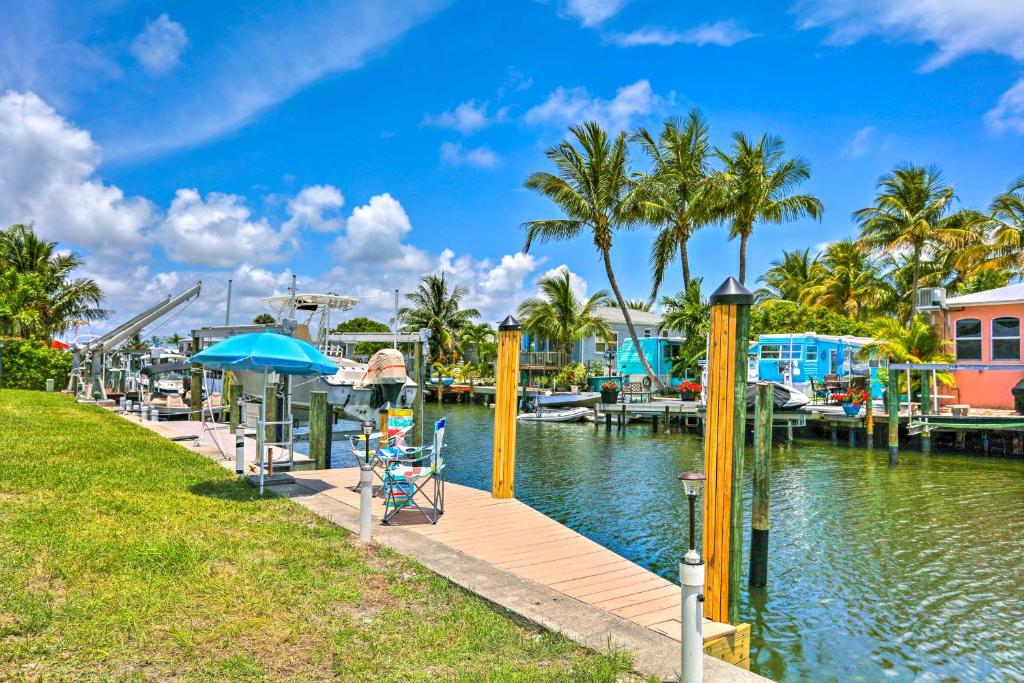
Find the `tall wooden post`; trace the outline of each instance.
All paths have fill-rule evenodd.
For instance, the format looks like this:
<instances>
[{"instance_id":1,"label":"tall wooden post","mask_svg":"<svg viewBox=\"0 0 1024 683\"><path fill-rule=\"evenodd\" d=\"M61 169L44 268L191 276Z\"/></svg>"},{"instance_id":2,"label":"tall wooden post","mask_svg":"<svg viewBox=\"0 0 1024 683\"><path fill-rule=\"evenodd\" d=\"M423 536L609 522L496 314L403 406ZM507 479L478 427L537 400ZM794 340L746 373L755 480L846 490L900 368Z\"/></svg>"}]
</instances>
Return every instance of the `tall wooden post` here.
<instances>
[{"instance_id":1,"label":"tall wooden post","mask_svg":"<svg viewBox=\"0 0 1024 683\"><path fill-rule=\"evenodd\" d=\"M277 398L277 383L268 383L266 392L263 398L265 408L266 422L274 422L280 419L279 405ZM265 442L277 442L277 425L266 425L264 433Z\"/></svg>"},{"instance_id":2,"label":"tall wooden post","mask_svg":"<svg viewBox=\"0 0 1024 683\"><path fill-rule=\"evenodd\" d=\"M705 616L717 622L736 623L739 618L739 591L742 569L743 504L741 486L744 463L746 408L746 371L750 313L753 295L731 276L711 296L711 325L709 349L707 401L705 427L705 484L703 548L707 570L705 588Z\"/></svg>"},{"instance_id":3,"label":"tall wooden post","mask_svg":"<svg viewBox=\"0 0 1024 683\"><path fill-rule=\"evenodd\" d=\"M201 365L197 364L191 364L190 395L190 420L195 421L201 420L202 400L202 392L203 386ZM192 337L191 350L193 355L199 353L199 337Z\"/></svg>"},{"instance_id":4,"label":"tall wooden post","mask_svg":"<svg viewBox=\"0 0 1024 683\"><path fill-rule=\"evenodd\" d=\"M768 544L770 524L769 511L773 408L773 387L770 383L764 382L757 385L755 409L754 462L752 511L751 517L752 525L749 584L752 586L765 586L767 582L768 554Z\"/></svg>"},{"instance_id":5,"label":"tall wooden post","mask_svg":"<svg viewBox=\"0 0 1024 683\"><path fill-rule=\"evenodd\" d=\"M332 408L327 401L327 391L310 391L309 418L309 457L314 460L316 469L329 469L331 464L331 441L333 427L331 423Z\"/></svg>"},{"instance_id":6,"label":"tall wooden post","mask_svg":"<svg viewBox=\"0 0 1024 683\"><path fill-rule=\"evenodd\" d=\"M232 391L233 379L233 373L224 370L222 384L221 407L222 407L219 422L231 424L230 396Z\"/></svg>"},{"instance_id":7,"label":"tall wooden post","mask_svg":"<svg viewBox=\"0 0 1024 683\"><path fill-rule=\"evenodd\" d=\"M229 426L229 433L235 434L238 425L241 421L239 405L242 386L240 382L235 380L233 371L225 373L226 379L226 409L227 411L226 420Z\"/></svg>"},{"instance_id":8,"label":"tall wooden post","mask_svg":"<svg viewBox=\"0 0 1024 683\"><path fill-rule=\"evenodd\" d=\"M921 391L921 415L928 415L932 413L931 391L931 387L928 375L928 371L920 371ZM921 433L921 445L923 453L928 454L931 452L931 438L930 431L927 430Z\"/></svg>"},{"instance_id":9,"label":"tall wooden post","mask_svg":"<svg viewBox=\"0 0 1024 683\"><path fill-rule=\"evenodd\" d=\"M873 449L874 429L873 403L872 392L873 388L872 381L869 377L867 385L867 398L865 408L865 421L866 443L867 450Z\"/></svg>"},{"instance_id":10,"label":"tall wooden post","mask_svg":"<svg viewBox=\"0 0 1024 683\"><path fill-rule=\"evenodd\" d=\"M888 439L889 465L898 465L899 435L899 394L898 387L899 379L897 370L888 369L887 388ZM909 399L909 386L908 388L908 401Z\"/></svg>"},{"instance_id":11,"label":"tall wooden post","mask_svg":"<svg viewBox=\"0 0 1024 683\"><path fill-rule=\"evenodd\" d=\"M517 320L510 315L498 327L498 355L496 373L495 423L494 430L492 491L493 498L514 498L514 474L516 439L521 331L521 327Z\"/></svg>"}]
</instances>

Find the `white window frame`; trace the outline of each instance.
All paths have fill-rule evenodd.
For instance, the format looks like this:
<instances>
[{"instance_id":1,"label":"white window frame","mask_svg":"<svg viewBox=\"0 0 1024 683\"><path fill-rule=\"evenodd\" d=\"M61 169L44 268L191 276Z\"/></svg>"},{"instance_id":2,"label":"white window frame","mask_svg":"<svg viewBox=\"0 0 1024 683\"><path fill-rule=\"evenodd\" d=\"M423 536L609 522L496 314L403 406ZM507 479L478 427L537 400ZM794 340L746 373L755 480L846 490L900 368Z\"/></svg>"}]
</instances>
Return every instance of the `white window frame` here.
<instances>
[{"instance_id":1,"label":"white window frame","mask_svg":"<svg viewBox=\"0 0 1024 683\"><path fill-rule=\"evenodd\" d=\"M957 360L978 361L983 360L983 347L982 343L983 335L983 326L982 321L978 318L959 318L953 323L954 335L954 353ZM962 339L968 341L979 341L979 350L977 358L962 358L959 353L959 341ZM977 336L961 336L959 333L959 323L969 321L977 322L979 331Z\"/></svg>"},{"instance_id":2,"label":"white window frame","mask_svg":"<svg viewBox=\"0 0 1024 683\"><path fill-rule=\"evenodd\" d=\"M773 343L774 344L762 344L759 350L759 358L762 360L782 360L782 345ZM774 350L777 355L769 356L765 355L765 351L770 348Z\"/></svg>"},{"instance_id":3,"label":"white window frame","mask_svg":"<svg viewBox=\"0 0 1024 683\"><path fill-rule=\"evenodd\" d=\"M608 342L606 342L599 336L595 336L595 353L606 353L610 344L612 349L617 351L618 347L618 332L613 332Z\"/></svg>"},{"instance_id":4,"label":"white window frame","mask_svg":"<svg viewBox=\"0 0 1024 683\"><path fill-rule=\"evenodd\" d=\"M1020 329L1021 321L1019 317L1015 316L1000 316L990 321L990 359L994 361L1020 361L1020 338L1021 340ZM995 344L996 340L1016 340L1017 344L1016 346L1017 352L1015 357L1009 358L997 358L995 352ZM1012 336L996 336L996 332L995 325L997 320L1015 320L1017 323L1017 334Z\"/></svg>"}]
</instances>

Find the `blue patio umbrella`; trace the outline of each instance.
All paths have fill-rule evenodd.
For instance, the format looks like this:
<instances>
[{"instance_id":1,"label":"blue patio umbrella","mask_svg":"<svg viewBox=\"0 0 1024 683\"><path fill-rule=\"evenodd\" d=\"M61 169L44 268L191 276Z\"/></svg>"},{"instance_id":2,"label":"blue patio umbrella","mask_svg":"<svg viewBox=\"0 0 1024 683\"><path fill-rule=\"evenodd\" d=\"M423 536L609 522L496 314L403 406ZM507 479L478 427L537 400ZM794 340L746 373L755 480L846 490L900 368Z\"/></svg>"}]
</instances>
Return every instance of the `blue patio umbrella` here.
<instances>
[{"instance_id":1,"label":"blue patio umbrella","mask_svg":"<svg viewBox=\"0 0 1024 683\"><path fill-rule=\"evenodd\" d=\"M269 373L289 375L332 375L338 371L337 366L314 346L296 338L272 332L261 332L240 335L228 338L192 356L188 361L215 369L230 371L246 371L262 373L263 389L261 396L266 396ZM264 427L271 425L286 425L291 429L290 393L288 394L288 420L267 422L265 401L260 403L260 416L257 431L257 456L259 467L259 491L262 496L264 488ZM292 443L289 437L289 459L292 459ZM240 462L235 466L240 472L242 466Z\"/></svg>"},{"instance_id":2,"label":"blue patio umbrella","mask_svg":"<svg viewBox=\"0 0 1024 683\"><path fill-rule=\"evenodd\" d=\"M296 375L333 374L337 372L337 366L314 346L296 338L272 332L261 332L234 336L224 340L192 356L187 362L205 365L213 369L275 372L281 374Z\"/></svg>"}]
</instances>

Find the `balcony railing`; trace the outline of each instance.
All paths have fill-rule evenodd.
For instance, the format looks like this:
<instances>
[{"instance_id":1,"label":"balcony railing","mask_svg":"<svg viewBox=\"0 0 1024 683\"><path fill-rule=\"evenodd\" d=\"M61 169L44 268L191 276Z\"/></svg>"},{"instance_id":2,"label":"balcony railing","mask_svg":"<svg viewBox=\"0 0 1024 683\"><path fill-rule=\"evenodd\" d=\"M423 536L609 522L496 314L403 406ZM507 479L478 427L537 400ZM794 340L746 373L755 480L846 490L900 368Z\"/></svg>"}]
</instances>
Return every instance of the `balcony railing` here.
<instances>
[{"instance_id":1,"label":"balcony railing","mask_svg":"<svg viewBox=\"0 0 1024 683\"><path fill-rule=\"evenodd\" d=\"M520 353L520 367L541 367L560 368L569 363L569 355L563 352L555 352L551 351L545 352L528 351Z\"/></svg>"}]
</instances>

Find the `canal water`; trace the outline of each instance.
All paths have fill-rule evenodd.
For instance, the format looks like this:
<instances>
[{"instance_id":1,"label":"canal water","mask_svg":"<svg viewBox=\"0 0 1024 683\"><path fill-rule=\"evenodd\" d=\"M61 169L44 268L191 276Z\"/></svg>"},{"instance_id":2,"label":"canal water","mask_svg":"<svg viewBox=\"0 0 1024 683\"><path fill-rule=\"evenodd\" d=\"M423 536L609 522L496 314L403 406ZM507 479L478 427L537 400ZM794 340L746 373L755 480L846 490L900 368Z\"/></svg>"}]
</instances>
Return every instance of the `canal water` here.
<instances>
[{"instance_id":1,"label":"canal water","mask_svg":"<svg viewBox=\"0 0 1024 683\"><path fill-rule=\"evenodd\" d=\"M1024 681L1024 461L973 456L901 453L899 466L889 467L885 449L853 449L815 440L799 440L790 447L781 438L772 453L769 583L765 589L743 588L741 617L752 625L751 670L779 681L902 681L999 680ZM516 498L597 542L675 582L685 539L686 503L676 476L683 471L703 469L702 438L675 432L652 434L649 424L630 425L621 432L585 424L519 424L516 471ZM478 406L446 405L448 480L488 491L491 485L493 410ZM346 438L336 437L335 466L354 465ZM749 537L751 471L749 454L744 482L745 534ZM435 420L441 407L430 405L427 418ZM744 543L744 571L747 567L748 541Z\"/></svg>"}]
</instances>

